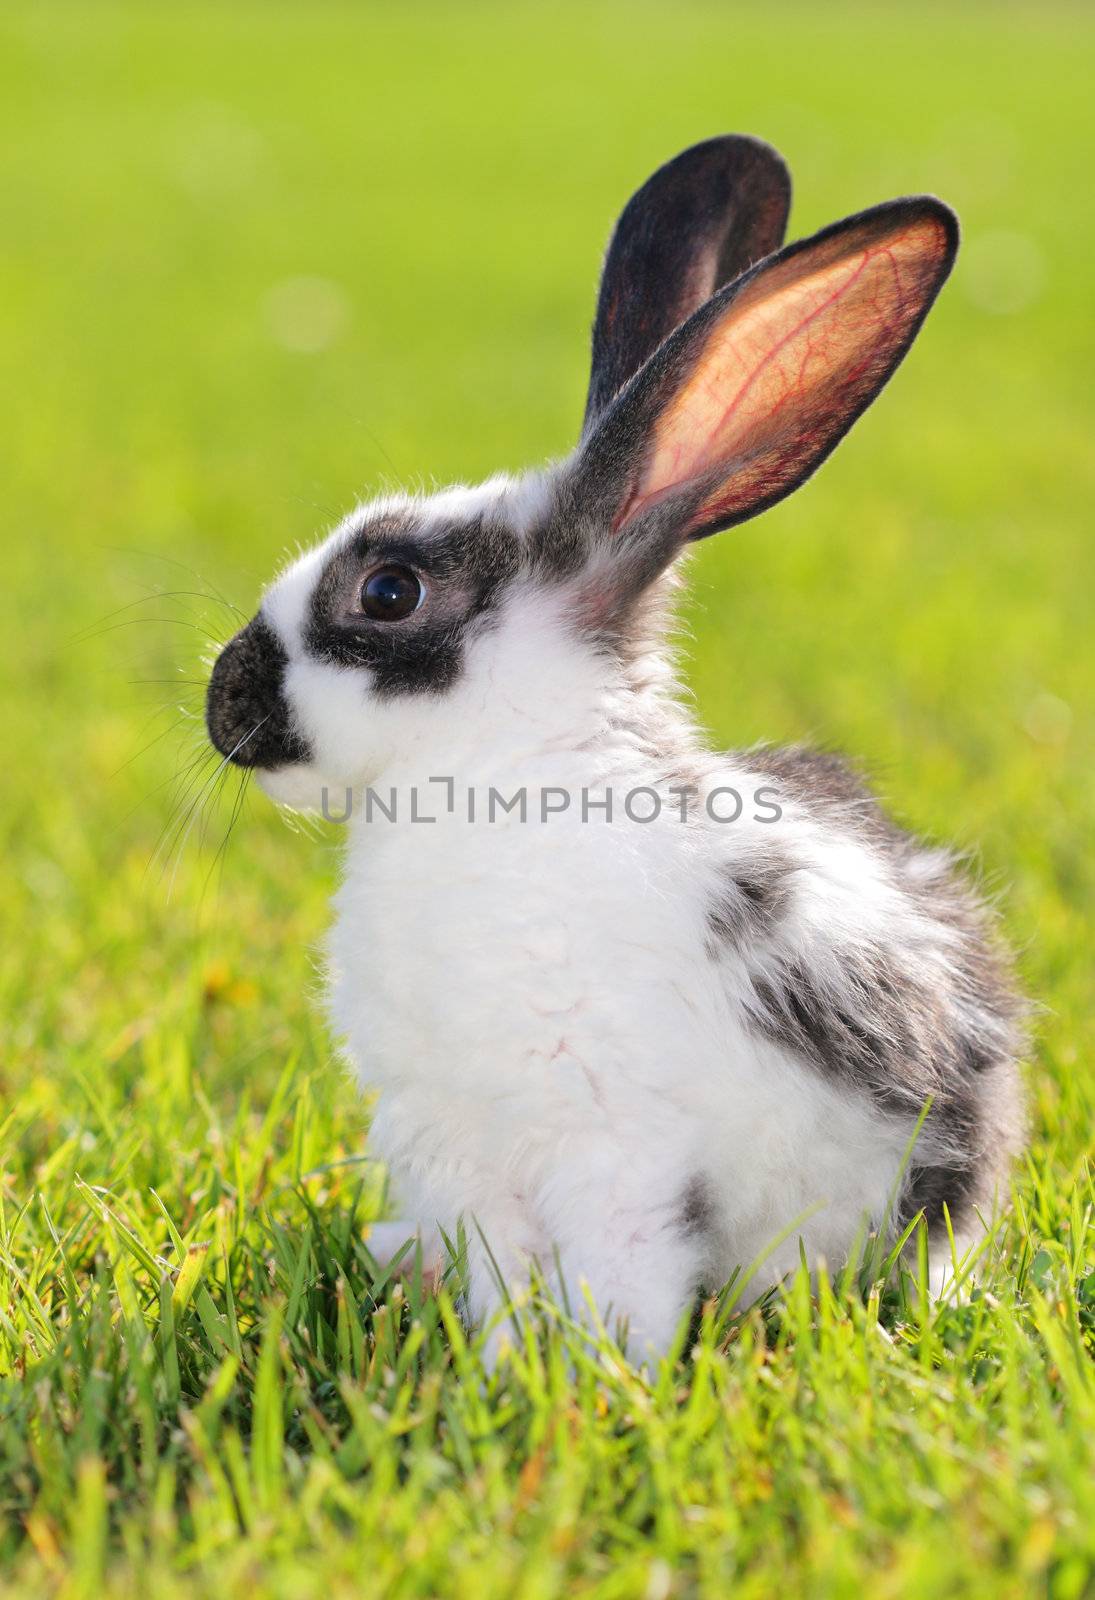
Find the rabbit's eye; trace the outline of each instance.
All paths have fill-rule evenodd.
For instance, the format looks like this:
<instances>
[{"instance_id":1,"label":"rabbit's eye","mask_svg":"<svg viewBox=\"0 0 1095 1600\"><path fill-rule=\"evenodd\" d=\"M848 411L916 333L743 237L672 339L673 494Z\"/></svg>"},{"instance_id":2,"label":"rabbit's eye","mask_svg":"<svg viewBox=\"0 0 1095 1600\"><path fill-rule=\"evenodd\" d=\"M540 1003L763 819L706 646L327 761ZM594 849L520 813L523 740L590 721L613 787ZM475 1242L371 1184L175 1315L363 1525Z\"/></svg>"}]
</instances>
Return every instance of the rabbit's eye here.
<instances>
[{"instance_id":1,"label":"rabbit's eye","mask_svg":"<svg viewBox=\"0 0 1095 1600\"><path fill-rule=\"evenodd\" d=\"M411 615L423 601L425 591L422 582L413 570L403 565L391 565L377 569L364 580L360 595L360 607L365 616L378 621L400 621Z\"/></svg>"}]
</instances>

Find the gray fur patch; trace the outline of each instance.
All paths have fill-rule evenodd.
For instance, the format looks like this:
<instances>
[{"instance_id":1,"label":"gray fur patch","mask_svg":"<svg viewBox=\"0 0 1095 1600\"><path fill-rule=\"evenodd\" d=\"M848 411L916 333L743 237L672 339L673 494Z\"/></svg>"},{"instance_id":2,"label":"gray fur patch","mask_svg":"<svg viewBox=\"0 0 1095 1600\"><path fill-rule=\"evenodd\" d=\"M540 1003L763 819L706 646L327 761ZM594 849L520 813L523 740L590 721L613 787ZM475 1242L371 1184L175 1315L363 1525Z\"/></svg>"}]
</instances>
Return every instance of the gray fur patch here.
<instances>
[{"instance_id":1,"label":"gray fur patch","mask_svg":"<svg viewBox=\"0 0 1095 1600\"><path fill-rule=\"evenodd\" d=\"M712 1189L708 1179L698 1173L687 1181L678 1205L677 1225L681 1234L688 1239L695 1239L710 1234L714 1226L716 1213Z\"/></svg>"},{"instance_id":2,"label":"gray fur patch","mask_svg":"<svg viewBox=\"0 0 1095 1600\"><path fill-rule=\"evenodd\" d=\"M778 976L754 979L754 1024L765 1037L800 1056L828 1078L870 1098L883 1113L916 1119L930 1099L922 1140L925 1150L941 1152L937 1159L916 1162L910 1173L900 1219L905 1222L922 1206L936 1226L944 1200L957 1221L976 1195L991 1188L990 1176L1001 1171L1014 1140L1014 1130L1001 1125L1000 1102L1014 1098L1014 1064L1019 1045L1016 998L993 965L988 945L971 943L948 977L942 969L931 989L909 978L894 955L881 949L842 952L840 989L825 988L798 963L786 963Z\"/></svg>"},{"instance_id":3,"label":"gray fur patch","mask_svg":"<svg viewBox=\"0 0 1095 1600\"><path fill-rule=\"evenodd\" d=\"M930 1234L939 1237L944 1231L944 1206L953 1226L960 1228L967 1222L978 1195L980 1177L977 1164L972 1160L936 1165L914 1165L910 1168L895 1223L898 1233L922 1211Z\"/></svg>"},{"instance_id":4,"label":"gray fur patch","mask_svg":"<svg viewBox=\"0 0 1095 1600\"><path fill-rule=\"evenodd\" d=\"M786 910L790 899L790 879L796 866L783 852L772 849L762 855L756 855L746 863L727 865L721 871L718 891L707 912L708 930L717 948L744 951L768 939Z\"/></svg>"},{"instance_id":5,"label":"gray fur patch","mask_svg":"<svg viewBox=\"0 0 1095 1600\"><path fill-rule=\"evenodd\" d=\"M741 761L772 781L782 800L794 802L826 822L839 824L845 829L878 845L899 848L908 843L908 838L884 811L862 775L845 757L833 752L795 745L786 747L762 746L742 754Z\"/></svg>"}]
</instances>

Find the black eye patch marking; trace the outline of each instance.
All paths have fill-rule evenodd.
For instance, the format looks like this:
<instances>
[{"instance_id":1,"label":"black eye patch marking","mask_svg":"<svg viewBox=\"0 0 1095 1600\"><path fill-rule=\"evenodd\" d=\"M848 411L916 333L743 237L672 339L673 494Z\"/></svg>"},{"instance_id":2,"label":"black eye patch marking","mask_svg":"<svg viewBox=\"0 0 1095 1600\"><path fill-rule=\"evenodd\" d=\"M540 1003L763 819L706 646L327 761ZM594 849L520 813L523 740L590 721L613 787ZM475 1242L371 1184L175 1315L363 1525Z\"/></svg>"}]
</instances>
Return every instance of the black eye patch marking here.
<instances>
[{"instance_id":1,"label":"black eye patch marking","mask_svg":"<svg viewBox=\"0 0 1095 1600\"><path fill-rule=\"evenodd\" d=\"M383 697L444 693L460 678L468 632L497 606L502 590L520 569L520 545L516 534L499 520L485 515L466 522L433 527L413 512L383 517L365 525L332 555L315 588L304 633L305 647L315 658L341 666L367 668L372 675L374 692ZM421 607L397 623L377 622L363 614L358 603L362 579L379 565L398 565L420 575L426 591Z\"/></svg>"}]
</instances>

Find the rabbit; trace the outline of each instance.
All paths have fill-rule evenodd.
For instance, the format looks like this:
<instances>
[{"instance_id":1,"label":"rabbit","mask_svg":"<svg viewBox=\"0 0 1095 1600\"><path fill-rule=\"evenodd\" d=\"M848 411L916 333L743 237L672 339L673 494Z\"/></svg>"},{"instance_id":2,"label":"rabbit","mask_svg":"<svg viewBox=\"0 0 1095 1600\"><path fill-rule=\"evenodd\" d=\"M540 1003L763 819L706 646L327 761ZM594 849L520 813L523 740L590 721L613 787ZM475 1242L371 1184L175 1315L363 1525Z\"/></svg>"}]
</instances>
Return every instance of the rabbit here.
<instances>
[{"instance_id":1,"label":"rabbit","mask_svg":"<svg viewBox=\"0 0 1095 1600\"><path fill-rule=\"evenodd\" d=\"M1024 1126L1019 1083L1024 1010L991 914L945 850L916 840L887 819L854 768L832 754L797 746L712 754L684 703L670 644L674 597L689 546L772 507L816 470L900 364L951 268L959 241L955 215L935 197L896 198L784 246L791 187L784 161L763 141L726 135L691 147L654 173L623 210L605 257L592 336L592 368L581 436L573 454L541 471L362 505L275 579L251 620L216 659L208 687L207 732L225 760L253 771L275 802L346 817L346 851L328 951L330 1016L363 1087L377 1096L370 1139L410 1220L389 1226L390 1248L417 1232L432 1265L461 1226L467 1243L466 1315L492 1327L491 1360L506 1341L505 1303L536 1267L581 1320L599 1314L637 1360L664 1355L699 1296L754 1263L756 1290L776 1285L799 1262L847 1262L868 1229L891 1242L923 1212L935 1288L979 1235L1003 1193Z\"/></svg>"}]
</instances>

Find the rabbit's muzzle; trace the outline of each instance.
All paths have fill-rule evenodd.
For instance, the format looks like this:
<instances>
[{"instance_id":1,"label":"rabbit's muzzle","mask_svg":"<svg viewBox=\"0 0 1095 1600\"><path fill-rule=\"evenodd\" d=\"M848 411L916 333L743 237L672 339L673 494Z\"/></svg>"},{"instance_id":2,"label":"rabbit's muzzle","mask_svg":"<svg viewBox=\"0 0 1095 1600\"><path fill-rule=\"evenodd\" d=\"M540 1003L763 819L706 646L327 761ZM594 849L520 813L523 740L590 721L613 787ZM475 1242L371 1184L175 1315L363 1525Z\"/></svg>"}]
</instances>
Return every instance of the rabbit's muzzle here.
<instances>
[{"instance_id":1,"label":"rabbit's muzzle","mask_svg":"<svg viewBox=\"0 0 1095 1600\"><path fill-rule=\"evenodd\" d=\"M210 740L221 755L239 767L273 769L310 760L308 745L294 730L284 688L284 677L288 659L282 644L261 614L252 619L224 648L213 667L206 698L206 722Z\"/></svg>"}]
</instances>

